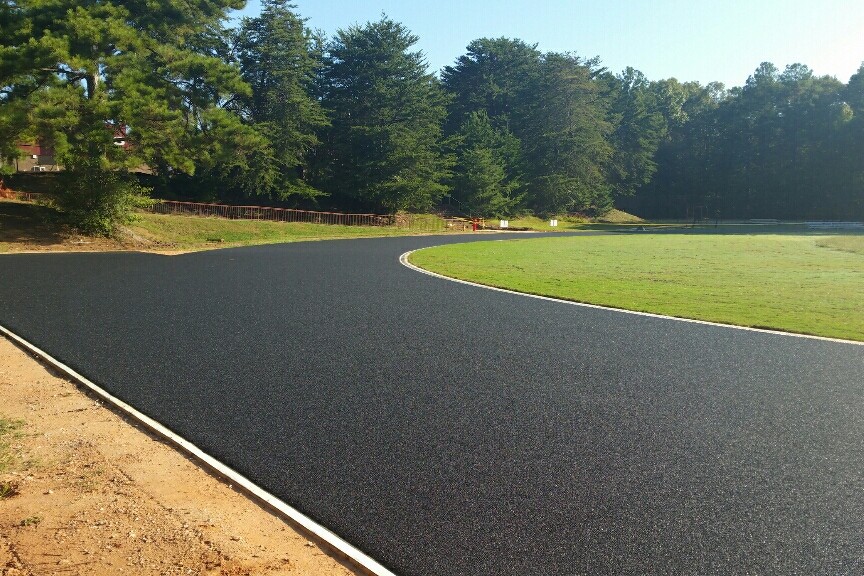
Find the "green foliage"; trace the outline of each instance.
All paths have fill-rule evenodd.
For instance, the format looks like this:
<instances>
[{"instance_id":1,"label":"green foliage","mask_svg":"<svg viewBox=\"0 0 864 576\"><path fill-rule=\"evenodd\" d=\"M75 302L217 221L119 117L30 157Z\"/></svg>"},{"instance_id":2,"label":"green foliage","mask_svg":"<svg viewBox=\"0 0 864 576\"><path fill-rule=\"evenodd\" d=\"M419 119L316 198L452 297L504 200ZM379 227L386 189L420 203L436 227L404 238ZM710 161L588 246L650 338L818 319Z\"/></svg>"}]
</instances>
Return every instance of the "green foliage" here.
<instances>
[{"instance_id":1,"label":"green foliage","mask_svg":"<svg viewBox=\"0 0 864 576\"><path fill-rule=\"evenodd\" d=\"M615 197L632 196L639 187L648 183L657 169L655 158L658 147L666 135L667 121L661 111L656 92L652 91L649 82L641 72L628 67L620 76L609 76L612 122L615 127L610 138L610 143L614 150L607 169L608 177ZM666 92L666 105L670 107L681 102L671 100L673 93ZM681 110L669 111L670 120L680 118Z\"/></svg>"},{"instance_id":2,"label":"green foliage","mask_svg":"<svg viewBox=\"0 0 864 576\"><path fill-rule=\"evenodd\" d=\"M864 154L864 110L857 108L864 99L860 81L854 75L846 87L833 77L816 77L806 65L794 64L781 71L769 63L762 63L743 87L726 91L720 86L678 85L685 98L681 109L685 117L683 121L669 124L669 136L661 143L655 158L658 169L653 181L638 190L635 202L623 204L629 209L648 216L679 217L701 213L728 218L832 219L846 220L864 218L864 165L860 162Z\"/></svg>"},{"instance_id":3,"label":"green foliage","mask_svg":"<svg viewBox=\"0 0 864 576\"><path fill-rule=\"evenodd\" d=\"M15 168L14 161L20 154L17 144L19 137L26 132L28 123L27 114L27 106L23 100L16 100L8 103L0 97L0 176L13 173Z\"/></svg>"},{"instance_id":4,"label":"green foliage","mask_svg":"<svg viewBox=\"0 0 864 576\"><path fill-rule=\"evenodd\" d=\"M43 521L43 517L36 515L22 519L18 524L19 527L24 527L37 526Z\"/></svg>"},{"instance_id":5,"label":"green foliage","mask_svg":"<svg viewBox=\"0 0 864 576\"><path fill-rule=\"evenodd\" d=\"M145 163L161 172L176 171L191 173L198 168L214 169L220 161L246 151L254 145L254 131L232 120L233 114L220 106L232 96L249 92L235 67L213 54L214 36L221 34L220 24L229 9L241 7L243 2L232 0L97 2L80 3L69 0L25 0L4 3L0 20L0 84L3 88L0 126L6 145L20 139L36 139L54 146L58 162L70 168L70 173L87 178L87 183L65 188L92 191L76 208L64 200L70 216L101 200L115 202L98 216L77 222L84 228L115 222L114 211L130 204L118 201L118 186L108 171L133 169ZM114 146L114 129L125 130L129 147ZM92 188L104 185L110 188L102 191ZM19 117L26 110L26 122Z\"/></svg>"},{"instance_id":6,"label":"green foliage","mask_svg":"<svg viewBox=\"0 0 864 576\"><path fill-rule=\"evenodd\" d=\"M573 55L549 53L545 55L541 63L541 76L529 108L530 120L520 138L526 149L529 205L540 214L553 214L577 212L600 214L612 208L611 190L605 175L605 167L614 152L608 138L613 127L608 121L602 85L595 80L596 62L583 60Z\"/></svg>"},{"instance_id":7,"label":"green foliage","mask_svg":"<svg viewBox=\"0 0 864 576\"><path fill-rule=\"evenodd\" d=\"M251 93L241 99L243 116L269 141L268 149L256 159L254 169L243 171L241 178L252 176L252 180L240 185L249 194L265 195L281 199L294 195L312 199L321 194L308 183L309 154L319 143L317 132L329 124L321 105L313 96L314 82L321 63L321 56L318 52L316 40L305 26L304 20L290 10L291 6L283 0L265 0L260 17L244 20L236 42L239 63L244 80L251 86Z\"/></svg>"},{"instance_id":8,"label":"green foliage","mask_svg":"<svg viewBox=\"0 0 864 576\"><path fill-rule=\"evenodd\" d=\"M380 21L339 31L328 47L322 77L323 101L333 124L326 133L319 159L319 179L323 188L344 204L366 210L425 210L430 208L448 191L442 181L448 174L449 161L442 152L442 123L444 119L446 98L435 77L428 73L422 53L408 51L418 40L401 25L385 17Z\"/></svg>"},{"instance_id":9,"label":"green foliage","mask_svg":"<svg viewBox=\"0 0 864 576\"><path fill-rule=\"evenodd\" d=\"M126 173L146 165L157 175L157 190L199 199L236 201L253 196L296 204L328 203L333 209L370 211L429 210L447 196L470 215L505 216L528 209L542 215L573 213L604 214L615 202L639 214L668 217L704 214L727 217L864 219L864 67L845 85L831 77L817 77L805 66L795 63L782 71L764 62L743 87L727 90L720 84L681 83L673 78L652 83L631 67L615 77L593 60L566 53L544 53L517 38L477 39L438 79L429 72L423 54L412 50L418 39L403 26L387 18L339 31L330 41L312 33L287 0L263 0L261 16L244 19L236 31L224 28L229 10L243 6L243 0L98 0L3 0L0 4L0 174L10 172L20 142L39 142L54 148L57 162L85 180L79 187L68 183L61 201L80 227L105 232L140 194L126 185ZM71 190L90 191L76 203L67 198ZM114 132L123 132L127 146L114 145Z\"/></svg>"},{"instance_id":10,"label":"green foliage","mask_svg":"<svg viewBox=\"0 0 864 576\"><path fill-rule=\"evenodd\" d=\"M66 166L66 170L60 173L57 190L54 196L54 202L66 223L88 234L108 236L120 225L134 221L133 209L150 206L152 202L149 198L149 190L141 186L128 173L106 169L95 163Z\"/></svg>"},{"instance_id":11,"label":"green foliage","mask_svg":"<svg viewBox=\"0 0 864 576\"><path fill-rule=\"evenodd\" d=\"M519 140L503 128L497 130L491 125L486 111L472 112L462 127L458 136L455 154L457 158L452 177L453 197L464 211L471 216L490 217L501 217L511 215L523 197L517 193L520 185L519 176L507 172L518 165L520 150Z\"/></svg>"},{"instance_id":12,"label":"green foliage","mask_svg":"<svg viewBox=\"0 0 864 576\"><path fill-rule=\"evenodd\" d=\"M445 67L442 73L443 84L451 95L447 128L448 133L456 133L472 113L481 111L485 112L494 126L516 133L529 121L527 107L536 96L532 94L538 80L542 55L534 46L517 39L499 38L495 39L483 38L471 42L467 47L466 54L459 57L454 65Z\"/></svg>"},{"instance_id":13,"label":"green foliage","mask_svg":"<svg viewBox=\"0 0 864 576\"><path fill-rule=\"evenodd\" d=\"M520 144L520 155L508 158L502 167L512 180L519 181L521 196L528 207L545 214L583 211L600 213L611 207L610 188L604 174L605 166L612 154L609 141L611 131L603 87L595 77L599 72L596 61L586 61L569 54L543 54L521 41L502 38L474 40L468 47L468 53L458 59L455 66L444 68L442 79L452 98L449 110L448 130L455 133L472 113L484 112L492 126L514 136Z\"/></svg>"}]
</instances>

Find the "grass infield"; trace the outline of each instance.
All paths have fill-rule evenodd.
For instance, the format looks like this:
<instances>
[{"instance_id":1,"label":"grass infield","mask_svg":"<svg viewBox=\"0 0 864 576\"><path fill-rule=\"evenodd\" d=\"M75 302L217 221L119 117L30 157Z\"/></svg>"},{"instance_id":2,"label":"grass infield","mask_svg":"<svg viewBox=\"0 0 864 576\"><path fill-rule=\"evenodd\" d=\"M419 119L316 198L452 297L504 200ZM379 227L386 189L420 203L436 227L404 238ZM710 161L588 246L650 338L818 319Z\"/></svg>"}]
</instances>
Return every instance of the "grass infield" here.
<instances>
[{"instance_id":1,"label":"grass infield","mask_svg":"<svg viewBox=\"0 0 864 576\"><path fill-rule=\"evenodd\" d=\"M414 265L448 276L517 291L618 308L753 327L864 341L864 236L689 234L635 234L607 236L547 238L452 245L420 250L409 258Z\"/></svg>"}]
</instances>

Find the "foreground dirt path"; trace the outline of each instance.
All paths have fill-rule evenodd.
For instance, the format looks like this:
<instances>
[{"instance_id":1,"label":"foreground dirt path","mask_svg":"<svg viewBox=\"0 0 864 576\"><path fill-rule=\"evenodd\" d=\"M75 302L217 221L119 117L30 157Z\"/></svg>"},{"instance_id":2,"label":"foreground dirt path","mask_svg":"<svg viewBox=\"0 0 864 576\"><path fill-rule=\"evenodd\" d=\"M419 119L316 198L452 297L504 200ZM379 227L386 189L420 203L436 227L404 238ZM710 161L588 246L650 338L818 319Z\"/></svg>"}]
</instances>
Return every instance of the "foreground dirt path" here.
<instances>
[{"instance_id":1,"label":"foreground dirt path","mask_svg":"<svg viewBox=\"0 0 864 576\"><path fill-rule=\"evenodd\" d=\"M24 421L11 443L13 460L6 472L0 473L0 484L12 487L13 495L0 498L0 575L9 576L52 574L109 575L122 574L145 575L350 575L359 574L330 556L305 536L205 472L172 449L120 418L65 379L56 376L0 335L0 418Z\"/></svg>"}]
</instances>

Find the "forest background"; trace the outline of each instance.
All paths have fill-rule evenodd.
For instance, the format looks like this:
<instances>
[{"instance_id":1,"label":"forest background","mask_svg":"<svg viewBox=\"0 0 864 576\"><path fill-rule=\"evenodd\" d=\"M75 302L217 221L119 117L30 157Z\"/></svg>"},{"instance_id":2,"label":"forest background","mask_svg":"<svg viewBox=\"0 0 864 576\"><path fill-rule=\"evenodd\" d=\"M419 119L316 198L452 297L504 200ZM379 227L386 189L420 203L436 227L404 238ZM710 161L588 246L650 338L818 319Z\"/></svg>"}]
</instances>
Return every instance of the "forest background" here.
<instances>
[{"instance_id":1,"label":"forest background","mask_svg":"<svg viewBox=\"0 0 864 576\"><path fill-rule=\"evenodd\" d=\"M599 60L570 53L540 51L535 44L512 38L482 38L471 42L453 64L433 74L409 29L388 17L340 30L330 38L312 30L292 5L281 0L263 1L261 13L230 28L229 14L244 4L237 0L97 2L6 0L0 6L0 149L8 173L23 141L48 143L64 168L57 179L57 206L80 228L106 232L149 196L205 201L240 202L343 211L381 212L446 210L469 216L504 217L531 212L538 215L601 214L615 206L648 218L864 219L864 65L845 83L832 76L817 76L803 63L781 69L768 62L761 64L741 87L650 79L633 67L611 72ZM126 146L113 145L118 128L125 134Z\"/></svg>"}]
</instances>

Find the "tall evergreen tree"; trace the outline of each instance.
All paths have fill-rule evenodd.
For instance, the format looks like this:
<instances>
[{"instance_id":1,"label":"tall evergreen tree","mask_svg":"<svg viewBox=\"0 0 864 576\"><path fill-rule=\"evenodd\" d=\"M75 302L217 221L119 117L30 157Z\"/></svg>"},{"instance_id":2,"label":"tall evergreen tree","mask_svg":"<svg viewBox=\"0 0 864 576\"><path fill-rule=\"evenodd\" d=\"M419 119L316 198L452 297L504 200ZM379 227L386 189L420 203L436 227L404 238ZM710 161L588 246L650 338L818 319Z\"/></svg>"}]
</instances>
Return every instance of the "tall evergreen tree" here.
<instances>
[{"instance_id":1,"label":"tall evergreen tree","mask_svg":"<svg viewBox=\"0 0 864 576\"><path fill-rule=\"evenodd\" d=\"M448 161L442 152L442 124L446 111L446 98L436 78L429 73L422 53L409 51L418 39L400 24L384 17L380 21L339 31L328 47L322 76L324 104L333 124L327 131L322 153L321 180L323 189L356 208L393 211L405 209L429 210L448 190L442 181L448 175Z\"/></svg>"},{"instance_id":2,"label":"tall evergreen tree","mask_svg":"<svg viewBox=\"0 0 864 576\"><path fill-rule=\"evenodd\" d=\"M485 113L494 127L516 132L528 121L526 117L528 104L539 79L542 54L533 46L517 39L499 38L495 39L483 38L471 42L467 47L466 54L459 57L454 65L445 67L442 73L442 81L451 97L448 109L448 134L456 133L463 125L469 115L481 111Z\"/></svg>"},{"instance_id":3,"label":"tall evergreen tree","mask_svg":"<svg viewBox=\"0 0 864 576\"><path fill-rule=\"evenodd\" d=\"M521 196L518 192L520 184L519 175L511 172L509 168L518 165L520 150L519 140L503 129L495 129L491 124L485 111L470 113L456 138L456 162L453 172L453 197L462 209L471 216L490 217L502 217L510 215L519 204Z\"/></svg>"},{"instance_id":4,"label":"tall evergreen tree","mask_svg":"<svg viewBox=\"0 0 864 576\"><path fill-rule=\"evenodd\" d=\"M448 131L462 125L470 114L481 111L487 114L493 127L511 132L520 141L521 153L506 170L524 175L522 190L526 205L541 212L602 211L611 205L610 189L604 171L612 153L609 141L611 126L607 117L607 104L603 86L594 78L601 72L595 61L586 61L568 54L543 54L520 40L501 38L476 40L468 46L468 52L459 58L454 66L443 69L442 80L453 98L449 110Z\"/></svg>"},{"instance_id":5,"label":"tall evergreen tree","mask_svg":"<svg viewBox=\"0 0 864 576\"><path fill-rule=\"evenodd\" d=\"M637 188L648 183L656 170L655 156L659 146L666 134L667 126L654 92L645 76L637 70L629 67L619 76L607 75L606 79L610 84L611 120L614 129L610 137L610 143L614 150L607 169L608 177L616 198L632 196Z\"/></svg>"},{"instance_id":6,"label":"tall evergreen tree","mask_svg":"<svg viewBox=\"0 0 864 576\"><path fill-rule=\"evenodd\" d=\"M175 0L160 2L72 1L19 0L3 2L0 23L0 78L3 126L14 125L8 119L25 110L27 133L7 134L5 138L38 137L53 144L70 184L75 193L61 195L70 214L78 215L79 225L106 233L123 212L132 188L124 171L145 163L158 170L193 172L197 165L243 164L248 155L262 148L263 140L242 126L239 119L221 106L230 96L247 91L236 69L207 51L201 39L219 29L229 10L243 7L241 0ZM114 146L114 130L124 130L131 147ZM94 220L81 220L80 215L103 214Z\"/></svg>"},{"instance_id":7,"label":"tall evergreen tree","mask_svg":"<svg viewBox=\"0 0 864 576\"><path fill-rule=\"evenodd\" d=\"M516 133L523 145L525 151L529 206L538 212L547 214L581 212L605 213L612 205L611 189L604 171L614 151L609 142L611 128L603 86L594 78L600 72L595 61L584 61L578 57L568 54L549 53L543 56L540 79L527 107L527 121L522 130Z\"/></svg>"},{"instance_id":8,"label":"tall evergreen tree","mask_svg":"<svg viewBox=\"0 0 864 576\"><path fill-rule=\"evenodd\" d=\"M264 0L260 17L243 19L237 41L237 52L243 78L251 87L251 94L242 98L242 112L247 121L266 136L271 144L268 153L261 158L259 170L264 173L272 172L267 179L261 179L252 192L282 199L294 195L313 197L321 194L308 184L308 155L319 143L317 132L329 122L319 102L312 94L317 73L321 64L321 55L316 53L316 40L305 26L305 21L292 11L292 6L285 0Z\"/></svg>"}]
</instances>

